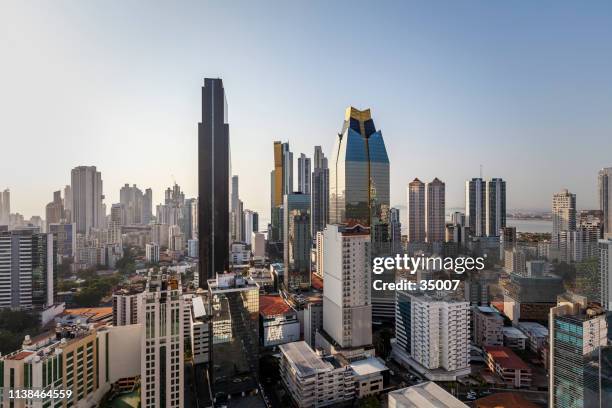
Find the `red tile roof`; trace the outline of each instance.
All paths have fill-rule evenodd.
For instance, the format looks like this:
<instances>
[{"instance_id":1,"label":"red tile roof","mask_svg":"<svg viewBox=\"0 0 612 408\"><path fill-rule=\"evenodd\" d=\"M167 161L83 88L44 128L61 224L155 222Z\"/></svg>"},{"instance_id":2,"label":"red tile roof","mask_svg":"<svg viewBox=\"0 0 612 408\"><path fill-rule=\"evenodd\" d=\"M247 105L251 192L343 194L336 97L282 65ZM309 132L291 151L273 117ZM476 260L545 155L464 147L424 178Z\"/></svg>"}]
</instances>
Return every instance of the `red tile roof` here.
<instances>
[{"instance_id":1,"label":"red tile roof","mask_svg":"<svg viewBox=\"0 0 612 408\"><path fill-rule=\"evenodd\" d=\"M516 369L525 370L530 369L528 365L508 347L498 346L485 346L484 349L486 353L491 355L493 359L505 369Z\"/></svg>"},{"instance_id":2,"label":"red tile roof","mask_svg":"<svg viewBox=\"0 0 612 408\"><path fill-rule=\"evenodd\" d=\"M532 403L517 393L504 392L490 395L479 399L474 402L474 406L477 408L538 408L538 406Z\"/></svg>"},{"instance_id":3,"label":"red tile roof","mask_svg":"<svg viewBox=\"0 0 612 408\"><path fill-rule=\"evenodd\" d=\"M319 290L323 290L323 279L317 275L313 273L312 275L311 273L311 284L313 288Z\"/></svg>"},{"instance_id":4,"label":"red tile roof","mask_svg":"<svg viewBox=\"0 0 612 408\"><path fill-rule=\"evenodd\" d=\"M264 295L259 297L260 307L260 313L264 316L275 316L284 314L290 312L291 308L285 301L281 296Z\"/></svg>"},{"instance_id":5,"label":"red tile roof","mask_svg":"<svg viewBox=\"0 0 612 408\"><path fill-rule=\"evenodd\" d=\"M7 357L8 360L22 360L32 354L34 354L33 352L29 351L22 351L14 355Z\"/></svg>"}]
</instances>

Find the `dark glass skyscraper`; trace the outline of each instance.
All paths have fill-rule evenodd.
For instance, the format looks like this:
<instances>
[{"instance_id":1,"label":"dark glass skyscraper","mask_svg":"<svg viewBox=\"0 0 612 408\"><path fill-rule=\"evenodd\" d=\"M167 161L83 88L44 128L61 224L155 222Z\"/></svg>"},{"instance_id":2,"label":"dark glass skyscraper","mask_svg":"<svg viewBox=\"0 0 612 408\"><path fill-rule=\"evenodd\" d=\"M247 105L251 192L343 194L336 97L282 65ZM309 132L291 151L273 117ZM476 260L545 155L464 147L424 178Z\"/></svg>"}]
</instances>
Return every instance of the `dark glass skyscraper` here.
<instances>
[{"instance_id":1,"label":"dark glass skyscraper","mask_svg":"<svg viewBox=\"0 0 612 408\"><path fill-rule=\"evenodd\" d=\"M206 78L202 90L202 122L198 124L198 183L199 188L198 203L198 218L200 273L200 285L205 288L207 279L214 277L216 272L222 272L228 268L229 264L229 177L230 173L229 128L227 117L227 105L222 80Z\"/></svg>"}]
</instances>

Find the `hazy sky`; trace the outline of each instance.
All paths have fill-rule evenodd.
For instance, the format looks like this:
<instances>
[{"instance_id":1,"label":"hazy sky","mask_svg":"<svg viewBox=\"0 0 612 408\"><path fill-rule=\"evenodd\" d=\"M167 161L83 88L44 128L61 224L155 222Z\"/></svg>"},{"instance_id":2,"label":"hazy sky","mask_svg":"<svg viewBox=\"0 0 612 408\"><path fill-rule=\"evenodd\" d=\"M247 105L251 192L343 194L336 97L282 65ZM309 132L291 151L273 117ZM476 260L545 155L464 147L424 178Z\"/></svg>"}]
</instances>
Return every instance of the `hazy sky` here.
<instances>
[{"instance_id":1,"label":"hazy sky","mask_svg":"<svg viewBox=\"0 0 612 408\"><path fill-rule=\"evenodd\" d=\"M13 212L44 216L44 205L51 200L53 191L70 182L70 169L77 165L96 165L102 172L107 206L118 201L120 186L127 182L153 188L155 204L162 200L162 191L175 179L191 197L197 195L197 123L200 118L200 88L206 76L223 78L228 99L233 172L239 175L244 206L259 211L268 219L273 140L289 141L296 157L302 152L312 156L314 144L320 144L329 157L335 134L340 130L346 105L372 109L376 127L382 130L391 161L392 205L405 204L405 185L416 176L427 181L437 176L447 183L447 207L463 205L464 180L478 175L482 163L485 177L502 177L507 180L508 208L549 208L552 193L564 187L576 193L579 208L596 207L596 171L612 164L612 3L608 1L439 2L279 1L164 2L108 1L1 1L0 10L0 189L11 188Z\"/></svg>"}]
</instances>

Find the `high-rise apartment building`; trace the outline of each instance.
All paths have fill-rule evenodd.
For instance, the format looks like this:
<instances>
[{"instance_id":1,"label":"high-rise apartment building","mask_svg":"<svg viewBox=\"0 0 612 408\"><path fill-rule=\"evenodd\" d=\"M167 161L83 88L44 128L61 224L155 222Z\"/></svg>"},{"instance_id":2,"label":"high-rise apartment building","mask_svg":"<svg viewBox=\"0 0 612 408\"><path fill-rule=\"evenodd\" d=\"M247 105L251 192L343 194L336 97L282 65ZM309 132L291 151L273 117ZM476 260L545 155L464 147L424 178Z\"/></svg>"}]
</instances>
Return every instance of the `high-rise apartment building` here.
<instances>
[{"instance_id":1,"label":"high-rise apartment building","mask_svg":"<svg viewBox=\"0 0 612 408\"><path fill-rule=\"evenodd\" d=\"M465 212L466 220L472 234L478 237L486 235L486 182L481 178L473 178L473 179L466 181L465 196Z\"/></svg>"},{"instance_id":2,"label":"high-rise apartment building","mask_svg":"<svg viewBox=\"0 0 612 408\"><path fill-rule=\"evenodd\" d=\"M312 181L311 196L311 211L312 223L311 230L314 237L318 231L322 231L329 222L329 177L328 160L324 155L320 146L315 146L313 169L311 183Z\"/></svg>"},{"instance_id":3,"label":"high-rise apartment building","mask_svg":"<svg viewBox=\"0 0 612 408\"><path fill-rule=\"evenodd\" d=\"M469 362L470 348L469 344L470 322L469 302L458 301L407 291L397 291L396 296L396 344L393 352L397 359L409 365L429 379L439 381L453 381L457 376L469 374L470 370Z\"/></svg>"},{"instance_id":4,"label":"high-rise apartment building","mask_svg":"<svg viewBox=\"0 0 612 408\"><path fill-rule=\"evenodd\" d=\"M299 192L284 195L283 214L284 263L285 273L284 284L287 289L294 289L308 287L310 284L310 253L312 246L312 237L310 229L311 216L310 205L310 196Z\"/></svg>"},{"instance_id":5,"label":"high-rise apartment building","mask_svg":"<svg viewBox=\"0 0 612 408\"><path fill-rule=\"evenodd\" d=\"M6 189L0 193L0 225L10 225L10 189Z\"/></svg>"},{"instance_id":6,"label":"high-rise apartment building","mask_svg":"<svg viewBox=\"0 0 612 408\"><path fill-rule=\"evenodd\" d=\"M244 223L243 204L239 197L239 177L235 174L232 178L231 200L230 213L231 211L230 228L230 242L244 242L244 229L243 231Z\"/></svg>"},{"instance_id":7,"label":"high-rise apartment building","mask_svg":"<svg viewBox=\"0 0 612 408\"><path fill-rule=\"evenodd\" d=\"M426 238L425 219L425 184L416 177L408 186L408 196L407 200L408 206L408 242L425 242Z\"/></svg>"},{"instance_id":8,"label":"high-rise apartment building","mask_svg":"<svg viewBox=\"0 0 612 408\"><path fill-rule=\"evenodd\" d=\"M501 231L506 225L506 182L500 178L492 178L486 182L486 225L487 235L491 237L499 237Z\"/></svg>"},{"instance_id":9,"label":"high-rise apartment building","mask_svg":"<svg viewBox=\"0 0 612 408\"><path fill-rule=\"evenodd\" d=\"M180 281L177 276L159 275L151 274L148 279L145 290L141 295L138 309L139 315L138 320L144 327L141 336L141 407L146 408L156 408L161 406L182 408L184 404L184 302Z\"/></svg>"},{"instance_id":10,"label":"high-rise apartment building","mask_svg":"<svg viewBox=\"0 0 612 408\"><path fill-rule=\"evenodd\" d=\"M52 235L55 243L58 259L57 263L60 264L62 259L60 258L70 258L74 256L76 252L76 228L74 223L68 224L48 224L48 233Z\"/></svg>"},{"instance_id":11,"label":"high-rise apartment building","mask_svg":"<svg viewBox=\"0 0 612 408\"><path fill-rule=\"evenodd\" d=\"M360 347L372 344L371 268L371 243L368 229L358 224L352 226L328 225L322 234L324 283L323 292L323 329L342 348Z\"/></svg>"},{"instance_id":12,"label":"high-rise apartment building","mask_svg":"<svg viewBox=\"0 0 612 408\"><path fill-rule=\"evenodd\" d=\"M598 188L600 208L603 216L604 233L606 237L612 237L612 167L602 168L598 173Z\"/></svg>"},{"instance_id":13,"label":"high-rise apartment building","mask_svg":"<svg viewBox=\"0 0 612 408\"><path fill-rule=\"evenodd\" d=\"M599 274L599 288L601 304L605 310L612 311L612 238L598 240L598 248L599 254L598 258Z\"/></svg>"},{"instance_id":14,"label":"high-rise apartment building","mask_svg":"<svg viewBox=\"0 0 612 408\"><path fill-rule=\"evenodd\" d=\"M31 230L15 230L11 231L0 232L0 276L4 277L0 281L0 308L23 309L40 309L54 304L54 293L55 281L54 268L56 264L56 248L52 234L45 234L37 233Z\"/></svg>"},{"instance_id":15,"label":"high-rise apartment building","mask_svg":"<svg viewBox=\"0 0 612 408\"><path fill-rule=\"evenodd\" d=\"M401 223L400 218L400 210L397 208L390 208L390 219L389 230L391 245L391 254L396 254L402 251Z\"/></svg>"},{"instance_id":16,"label":"high-rise apartment building","mask_svg":"<svg viewBox=\"0 0 612 408\"><path fill-rule=\"evenodd\" d=\"M561 231L572 231L576 230L576 195L571 193L566 188L560 192L553 195L552 206L552 234L551 238L552 244L555 249L559 249L559 244L560 240L559 236Z\"/></svg>"},{"instance_id":17,"label":"high-rise apartment building","mask_svg":"<svg viewBox=\"0 0 612 408\"><path fill-rule=\"evenodd\" d=\"M222 80L206 78L202 90L202 121L198 126L198 232L200 244L200 284L205 285L208 278L214 277L215 273L225 271L229 265L229 234L230 230L229 215L229 184L230 170L229 127L227 119L227 105Z\"/></svg>"},{"instance_id":18,"label":"high-rise apartment building","mask_svg":"<svg viewBox=\"0 0 612 408\"><path fill-rule=\"evenodd\" d=\"M151 188L146 188L143 196L142 215L141 219L141 223L147 225L151 222L153 216L152 213L153 197Z\"/></svg>"},{"instance_id":19,"label":"high-rise apartment building","mask_svg":"<svg viewBox=\"0 0 612 408\"><path fill-rule=\"evenodd\" d=\"M217 274L216 279L210 279L208 283L209 305L208 309L212 311L211 323L212 333L211 363L209 367L209 377L213 394L222 393L229 395L238 395L258 389L257 377L258 373L259 347L259 286L251 280L234 273ZM239 377L242 381L238 383L231 381Z\"/></svg>"},{"instance_id":20,"label":"high-rise apartment building","mask_svg":"<svg viewBox=\"0 0 612 408\"><path fill-rule=\"evenodd\" d=\"M251 210L246 209L243 213L244 213L243 228L244 241L247 245L251 245L252 235L255 230L256 233L255 226L255 216L257 213Z\"/></svg>"},{"instance_id":21,"label":"high-rise apartment building","mask_svg":"<svg viewBox=\"0 0 612 408\"><path fill-rule=\"evenodd\" d=\"M122 326L135 324L139 324L139 314L138 310L141 305L142 292L134 288L124 288L113 293L113 326Z\"/></svg>"},{"instance_id":22,"label":"high-rise apartment building","mask_svg":"<svg viewBox=\"0 0 612 408\"><path fill-rule=\"evenodd\" d=\"M120 203L124 206L126 217L126 224L130 225L135 224L143 224L144 202L144 193L138 188L136 184L132 186L126 183L120 190Z\"/></svg>"},{"instance_id":23,"label":"high-rise apartment building","mask_svg":"<svg viewBox=\"0 0 612 408\"><path fill-rule=\"evenodd\" d=\"M106 215L103 203L104 196L103 191L103 184L100 171L99 173L95 166L79 166L71 170L72 211L72 217L73 221L76 225L77 233L82 234L89 234L91 228L99 228L104 224Z\"/></svg>"},{"instance_id":24,"label":"high-rise apartment building","mask_svg":"<svg viewBox=\"0 0 612 408\"><path fill-rule=\"evenodd\" d=\"M311 159L305 156L305 154L301 153L298 159L298 190L304 194L311 194Z\"/></svg>"},{"instance_id":25,"label":"high-rise apartment building","mask_svg":"<svg viewBox=\"0 0 612 408\"><path fill-rule=\"evenodd\" d=\"M587 304L585 297L573 295L559 298L557 306L550 309L549 320L549 345L550 353L549 376L549 408L602 407L607 407L602 387L601 373L597 368L601 363L600 357L601 348L607 345L607 339L608 327L604 310L598 304Z\"/></svg>"},{"instance_id":26,"label":"high-rise apartment building","mask_svg":"<svg viewBox=\"0 0 612 408\"><path fill-rule=\"evenodd\" d=\"M64 209L66 222L72 222L72 204L73 206L72 190L71 185L66 185L64 188Z\"/></svg>"},{"instance_id":27,"label":"high-rise apartment building","mask_svg":"<svg viewBox=\"0 0 612 408\"><path fill-rule=\"evenodd\" d=\"M427 242L445 242L445 227L446 223L445 216L445 183L435 177L433 180L425 185L425 231Z\"/></svg>"},{"instance_id":28,"label":"high-rise apartment building","mask_svg":"<svg viewBox=\"0 0 612 408\"><path fill-rule=\"evenodd\" d=\"M46 221L47 225L54 223L60 223L64 218L64 208L63 201L61 197L61 191L55 191L53 195L53 201L47 204L45 209L46 217Z\"/></svg>"}]
</instances>

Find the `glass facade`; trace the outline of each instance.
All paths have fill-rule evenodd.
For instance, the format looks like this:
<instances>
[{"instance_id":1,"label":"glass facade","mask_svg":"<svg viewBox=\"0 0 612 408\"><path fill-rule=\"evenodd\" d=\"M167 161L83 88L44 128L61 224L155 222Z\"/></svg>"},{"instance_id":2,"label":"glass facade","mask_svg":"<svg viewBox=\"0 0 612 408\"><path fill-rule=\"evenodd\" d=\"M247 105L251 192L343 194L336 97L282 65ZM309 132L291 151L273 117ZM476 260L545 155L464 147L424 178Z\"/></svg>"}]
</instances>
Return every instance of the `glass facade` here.
<instances>
[{"instance_id":1,"label":"glass facade","mask_svg":"<svg viewBox=\"0 0 612 408\"><path fill-rule=\"evenodd\" d=\"M202 121L198 126L198 219L200 274L200 282L203 287L208 279L213 277L216 272L224 272L229 266L229 184L230 165L229 146L229 126L227 122L227 107L222 80L206 78L202 93Z\"/></svg>"},{"instance_id":2,"label":"glass facade","mask_svg":"<svg viewBox=\"0 0 612 408\"><path fill-rule=\"evenodd\" d=\"M285 288L292 289L310 286L310 253L312 245L312 240L310 220L311 215L310 202L310 195L298 193L285 195L284 199L283 209L284 213L283 217L284 261L285 272L284 281Z\"/></svg>"}]
</instances>

